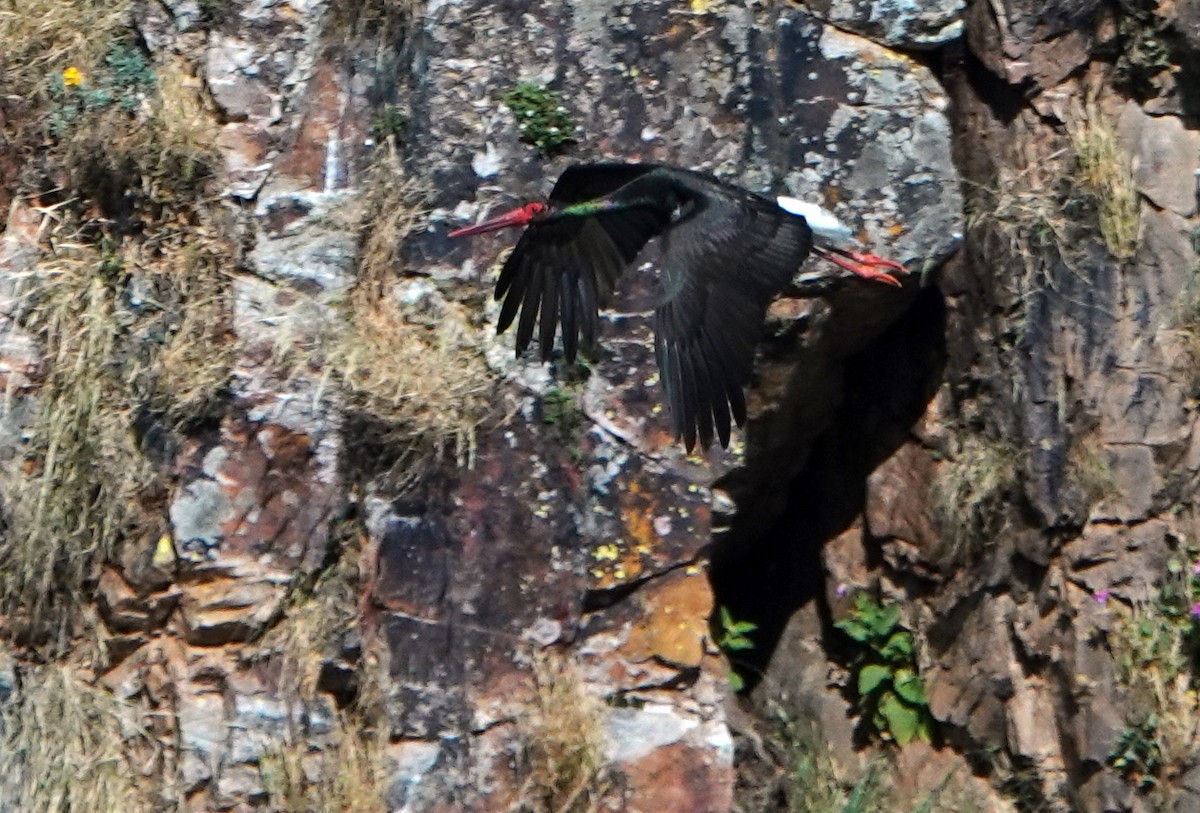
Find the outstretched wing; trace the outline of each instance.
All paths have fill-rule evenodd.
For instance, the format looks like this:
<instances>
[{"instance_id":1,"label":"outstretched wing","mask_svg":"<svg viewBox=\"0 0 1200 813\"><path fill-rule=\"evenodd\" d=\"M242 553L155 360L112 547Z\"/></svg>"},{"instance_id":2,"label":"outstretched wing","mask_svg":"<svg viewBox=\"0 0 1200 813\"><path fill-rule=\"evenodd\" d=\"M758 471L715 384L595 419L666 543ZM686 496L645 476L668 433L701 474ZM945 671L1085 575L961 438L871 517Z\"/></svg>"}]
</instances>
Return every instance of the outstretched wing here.
<instances>
[{"instance_id":1,"label":"outstretched wing","mask_svg":"<svg viewBox=\"0 0 1200 813\"><path fill-rule=\"evenodd\" d=\"M586 347L595 346L600 310L609 300L621 273L637 256L646 243L669 226L672 208L646 200L628 200L628 205L579 215L555 216L529 225L503 267L494 297L503 302L497 328L502 333L517 319L516 353L525 352L541 319L538 335L543 361L551 359L557 325L562 323L564 351L569 362L574 360L581 337ZM624 187L661 169L656 165L597 163L571 166L561 174L549 198L552 209L617 196Z\"/></svg>"},{"instance_id":2,"label":"outstretched wing","mask_svg":"<svg viewBox=\"0 0 1200 813\"><path fill-rule=\"evenodd\" d=\"M497 330L502 332L517 320L516 351L522 354L538 329L542 360L550 360L558 324L562 323L566 358L573 362L581 336L585 345L595 345L599 310L611 295L619 277L652 237L666 235L660 263L666 293L656 312L656 351L662 380L671 411L673 431L691 451L696 442L708 448L715 434L727 446L732 422L745 423L744 386L749 377L767 305L789 280L812 248L812 234L803 217L793 215L766 198L726 186L707 175L655 165L593 164L572 166L559 177L549 202L560 209L601 200L604 205L531 223L504 266L495 295L503 301Z\"/></svg>"},{"instance_id":3,"label":"outstretched wing","mask_svg":"<svg viewBox=\"0 0 1200 813\"><path fill-rule=\"evenodd\" d=\"M746 416L743 388L752 370L754 352L769 303L786 285L812 248L812 233L804 219L780 208L773 201L711 182L699 176L690 182L710 186L699 199L703 203L677 222L666 236L660 264L667 295L656 311L656 349L661 378L671 409L673 431L690 451L698 439L703 449L710 446L715 432L722 446L728 445L731 419L742 426Z\"/></svg>"}]
</instances>

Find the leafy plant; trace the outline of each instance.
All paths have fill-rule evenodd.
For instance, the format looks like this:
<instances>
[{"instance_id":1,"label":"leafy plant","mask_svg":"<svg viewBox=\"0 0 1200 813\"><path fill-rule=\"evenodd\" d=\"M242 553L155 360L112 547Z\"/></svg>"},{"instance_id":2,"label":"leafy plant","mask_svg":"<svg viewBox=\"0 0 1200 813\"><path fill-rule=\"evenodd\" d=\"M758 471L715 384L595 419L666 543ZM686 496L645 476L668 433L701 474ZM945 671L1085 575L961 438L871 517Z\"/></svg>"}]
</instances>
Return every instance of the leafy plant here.
<instances>
[{"instance_id":1,"label":"leafy plant","mask_svg":"<svg viewBox=\"0 0 1200 813\"><path fill-rule=\"evenodd\" d=\"M1149 788L1155 785L1164 763L1162 751L1157 737L1158 721L1157 715L1151 714L1139 722L1131 723L1123 729L1108 757L1109 765L1121 772L1124 777L1140 788Z\"/></svg>"},{"instance_id":2,"label":"leafy plant","mask_svg":"<svg viewBox=\"0 0 1200 813\"><path fill-rule=\"evenodd\" d=\"M719 610L718 616L721 628L721 635L717 642L720 649L727 653L749 650L754 648L754 642L748 635L757 630L757 625L751 622L734 620L728 609L722 606ZM731 670L729 674L730 685L733 691L740 692L745 688L744 679L736 672Z\"/></svg>"},{"instance_id":3,"label":"leafy plant","mask_svg":"<svg viewBox=\"0 0 1200 813\"><path fill-rule=\"evenodd\" d=\"M862 719L871 725L875 733L902 746L918 737L927 742L931 740L933 720L929 712L924 682L918 673L915 658L915 647L912 633L901 625L899 607L895 605L882 606L865 593L858 593L849 617L836 623L837 627L860 645L861 649L853 665Z\"/></svg>"},{"instance_id":4,"label":"leafy plant","mask_svg":"<svg viewBox=\"0 0 1200 813\"><path fill-rule=\"evenodd\" d=\"M116 107L128 113L134 112L145 94L152 92L155 84L155 73L143 51L131 42L119 40L110 47L101 64L92 75L81 73L77 67L71 66L52 79L50 86L50 98L52 105L49 117L51 133L57 138L65 137L86 113Z\"/></svg>"},{"instance_id":5,"label":"leafy plant","mask_svg":"<svg viewBox=\"0 0 1200 813\"><path fill-rule=\"evenodd\" d=\"M116 42L103 59L107 70L107 82L113 93L115 102L128 112L132 112L137 106L139 94L149 92L155 85L155 74L145 54L135 44L128 42Z\"/></svg>"},{"instance_id":6,"label":"leafy plant","mask_svg":"<svg viewBox=\"0 0 1200 813\"><path fill-rule=\"evenodd\" d=\"M543 154L551 155L562 150L565 145L574 141L576 125L566 108L562 105L558 95L540 84L529 82L520 82L503 97L503 101L512 111L517 121L522 140L533 145Z\"/></svg>"}]
</instances>

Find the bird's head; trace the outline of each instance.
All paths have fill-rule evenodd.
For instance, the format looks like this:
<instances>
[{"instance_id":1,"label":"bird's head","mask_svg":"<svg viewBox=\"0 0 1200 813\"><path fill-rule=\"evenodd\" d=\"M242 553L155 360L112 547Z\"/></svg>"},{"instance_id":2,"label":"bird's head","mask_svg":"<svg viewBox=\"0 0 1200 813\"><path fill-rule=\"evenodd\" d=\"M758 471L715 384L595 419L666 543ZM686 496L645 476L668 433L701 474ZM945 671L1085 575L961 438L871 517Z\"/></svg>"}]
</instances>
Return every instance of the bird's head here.
<instances>
[{"instance_id":1,"label":"bird's head","mask_svg":"<svg viewBox=\"0 0 1200 813\"><path fill-rule=\"evenodd\" d=\"M547 206L539 202L532 202L473 226L461 228L450 232L449 237L469 236L511 227L524 226L533 221L547 211Z\"/></svg>"}]
</instances>

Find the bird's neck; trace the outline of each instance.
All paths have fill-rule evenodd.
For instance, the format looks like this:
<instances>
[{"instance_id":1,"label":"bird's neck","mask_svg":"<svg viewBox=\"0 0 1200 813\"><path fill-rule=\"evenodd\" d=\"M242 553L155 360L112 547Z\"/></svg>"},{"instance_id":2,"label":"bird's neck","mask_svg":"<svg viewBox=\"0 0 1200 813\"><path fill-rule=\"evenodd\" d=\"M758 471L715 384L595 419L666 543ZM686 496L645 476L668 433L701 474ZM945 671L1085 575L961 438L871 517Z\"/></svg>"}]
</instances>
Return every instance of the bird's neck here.
<instances>
[{"instance_id":1,"label":"bird's neck","mask_svg":"<svg viewBox=\"0 0 1200 813\"><path fill-rule=\"evenodd\" d=\"M584 217L607 211L618 211L628 209L640 205L644 205L645 201L637 200L624 200L598 199L570 205L556 212L558 216L567 217Z\"/></svg>"}]
</instances>

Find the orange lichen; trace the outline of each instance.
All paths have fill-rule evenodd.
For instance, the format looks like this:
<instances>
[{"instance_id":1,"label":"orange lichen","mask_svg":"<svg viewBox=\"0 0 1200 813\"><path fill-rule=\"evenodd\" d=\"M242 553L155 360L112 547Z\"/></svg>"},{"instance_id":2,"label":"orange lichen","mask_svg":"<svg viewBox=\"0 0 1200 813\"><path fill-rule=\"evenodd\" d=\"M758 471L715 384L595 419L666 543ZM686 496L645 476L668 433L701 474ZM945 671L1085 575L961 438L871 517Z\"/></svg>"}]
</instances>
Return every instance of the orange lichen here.
<instances>
[{"instance_id":1,"label":"orange lichen","mask_svg":"<svg viewBox=\"0 0 1200 813\"><path fill-rule=\"evenodd\" d=\"M689 574L677 573L653 582L642 601L644 609L643 622L631 630L628 646L629 656L636 660L656 659L676 666L688 668L699 666L704 654L708 631L708 619L713 609L713 598L710 585L702 573Z\"/></svg>"}]
</instances>

